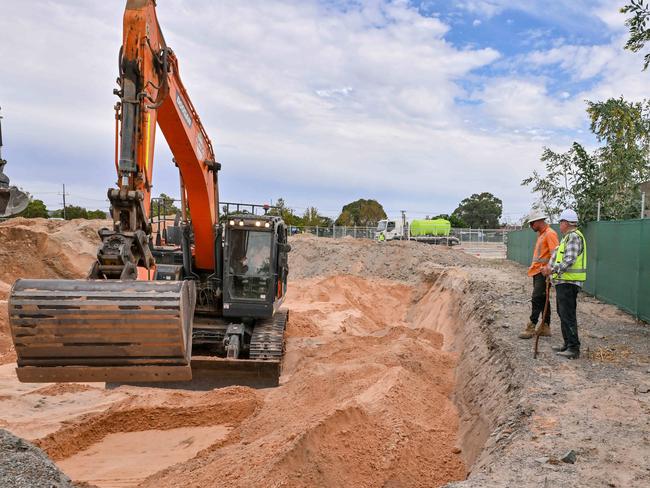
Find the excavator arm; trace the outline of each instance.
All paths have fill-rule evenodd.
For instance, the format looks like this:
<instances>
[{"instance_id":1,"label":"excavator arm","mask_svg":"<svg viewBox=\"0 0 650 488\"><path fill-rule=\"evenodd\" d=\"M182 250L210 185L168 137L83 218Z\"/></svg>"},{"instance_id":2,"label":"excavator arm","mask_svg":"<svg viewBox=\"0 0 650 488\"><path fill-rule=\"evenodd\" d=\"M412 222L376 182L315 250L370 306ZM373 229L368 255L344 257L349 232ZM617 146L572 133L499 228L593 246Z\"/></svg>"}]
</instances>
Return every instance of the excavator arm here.
<instances>
[{"instance_id":1,"label":"excavator arm","mask_svg":"<svg viewBox=\"0 0 650 488\"><path fill-rule=\"evenodd\" d=\"M166 44L157 20L154 0L128 0L125 11L123 41L119 57L119 88L114 92L120 99L116 106L116 153L117 187L108 190L114 224L112 229L100 229L101 246L87 280L19 280L13 285L8 306L13 339L16 347L19 379L30 382L57 381L171 381L191 379L192 322L197 293L194 281L154 281L156 263L151 250L150 209L156 125L160 126L172 152L180 173L183 211L189 206L192 218L193 246L192 266L198 270L214 273L218 214L218 168L211 142L181 81L177 58ZM184 226L190 228L184 216Z\"/></svg>"},{"instance_id":2,"label":"excavator arm","mask_svg":"<svg viewBox=\"0 0 650 488\"><path fill-rule=\"evenodd\" d=\"M182 198L192 210L192 224L194 235L194 265L201 270L214 270L215 228L218 224L218 169L211 142L180 78L178 61L174 53L166 44L157 19L154 0L128 0L124 15L123 42L119 56L119 89L113 91L120 99L116 106L116 168L118 175L118 188L110 189L108 195L111 204L114 223L113 230L102 232L103 249L98 253L98 261L91 273L91 278L111 278L132 279L136 277L138 266L150 269L154 266L153 256L146 250L152 234L149 223L156 127L159 125L169 145L180 173Z\"/></svg>"}]
</instances>

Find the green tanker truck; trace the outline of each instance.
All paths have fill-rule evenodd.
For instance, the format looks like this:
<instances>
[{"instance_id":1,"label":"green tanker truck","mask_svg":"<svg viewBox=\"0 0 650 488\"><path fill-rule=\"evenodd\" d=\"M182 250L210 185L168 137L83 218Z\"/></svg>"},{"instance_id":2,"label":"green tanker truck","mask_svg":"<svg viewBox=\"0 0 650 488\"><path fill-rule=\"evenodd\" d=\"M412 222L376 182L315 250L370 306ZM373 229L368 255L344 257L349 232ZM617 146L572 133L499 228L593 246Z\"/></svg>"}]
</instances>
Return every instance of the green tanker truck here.
<instances>
[{"instance_id":1,"label":"green tanker truck","mask_svg":"<svg viewBox=\"0 0 650 488\"><path fill-rule=\"evenodd\" d=\"M450 246L460 244L459 238L451 235L451 224L448 220L442 219L427 220L423 219L415 219L409 224L407 222L405 227L401 220L394 220L387 219L379 221L376 233L376 237L379 241L400 239L406 240L413 240L433 244L442 244Z\"/></svg>"}]
</instances>

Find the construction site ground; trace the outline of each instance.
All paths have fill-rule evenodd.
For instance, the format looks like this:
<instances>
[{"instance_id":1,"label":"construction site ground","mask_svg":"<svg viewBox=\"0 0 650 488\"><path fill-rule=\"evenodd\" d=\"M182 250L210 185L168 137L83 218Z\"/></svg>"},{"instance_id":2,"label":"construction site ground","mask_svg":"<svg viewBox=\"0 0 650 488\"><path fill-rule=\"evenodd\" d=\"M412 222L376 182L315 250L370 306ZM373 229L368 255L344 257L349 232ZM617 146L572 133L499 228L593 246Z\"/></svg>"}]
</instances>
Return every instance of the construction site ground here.
<instances>
[{"instance_id":1,"label":"construction site ground","mask_svg":"<svg viewBox=\"0 0 650 488\"><path fill-rule=\"evenodd\" d=\"M411 242L387 242L295 236L291 241L286 360L280 386L269 390L234 386L205 391L120 386L108 388L103 384L22 384L17 381L6 308L11 283L18 277L66 278L83 277L94 256L100 222L14 219L0 224L0 486L195 487L220 486L247 487L469 487L650 487L650 328L617 309L581 293L578 308L583 357L573 362L556 357L549 348L561 342L556 313L552 317L553 337L540 339L540 357L532 358L533 342L516 338L529 316L531 283L523 267L500 259L481 259L456 249Z\"/></svg>"}]
</instances>

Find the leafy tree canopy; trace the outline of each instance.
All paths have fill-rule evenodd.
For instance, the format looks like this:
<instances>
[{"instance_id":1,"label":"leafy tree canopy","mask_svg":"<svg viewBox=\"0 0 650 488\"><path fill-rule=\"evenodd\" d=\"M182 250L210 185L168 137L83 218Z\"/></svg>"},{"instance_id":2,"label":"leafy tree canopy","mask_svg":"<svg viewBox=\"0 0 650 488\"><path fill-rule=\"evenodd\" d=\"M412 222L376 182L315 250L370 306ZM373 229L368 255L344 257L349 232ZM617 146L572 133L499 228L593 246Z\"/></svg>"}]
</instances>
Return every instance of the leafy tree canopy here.
<instances>
[{"instance_id":1,"label":"leafy tree canopy","mask_svg":"<svg viewBox=\"0 0 650 488\"><path fill-rule=\"evenodd\" d=\"M628 102L621 98L612 98L604 102L587 102L587 112L590 118L592 131L602 146L590 154L580 143L576 142L563 154L544 148L541 160L545 165L545 175L536 171L529 177L522 181L522 185L530 185L539 197L538 206L552 218L564 208L573 207L583 221L597 219L598 202L601 202L601 219L623 219L634 218L638 215L640 198L639 185L650 177L648 153L650 149L650 102Z\"/></svg>"},{"instance_id":2,"label":"leafy tree canopy","mask_svg":"<svg viewBox=\"0 0 650 488\"><path fill-rule=\"evenodd\" d=\"M503 205L502 200L488 192L484 192L479 194L474 194L460 202L459 206L455 209L452 215L467 224L468 227L477 228L492 229L500 227L499 220L502 215Z\"/></svg>"},{"instance_id":3,"label":"leafy tree canopy","mask_svg":"<svg viewBox=\"0 0 650 488\"><path fill-rule=\"evenodd\" d=\"M344 206L340 215L336 220L335 225L354 226L360 226L364 227L373 226L379 221L387 217L382 205L375 200L369 199L359 199Z\"/></svg>"},{"instance_id":4,"label":"leafy tree canopy","mask_svg":"<svg viewBox=\"0 0 650 488\"><path fill-rule=\"evenodd\" d=\"M311 206L306 209L302 217L302 225L310 227L317 226L327 227L332 225L332 219L320 215L316 207Z\"/></svg>"},{"instance_id":5,"label":"leafy tree canopy","mask_svg":"<svg viewBox=\"0 0 650 488\"><path fill-rule=\"evenodd\" d=\"M282 217L283 221L288 225L293 226L298 226L303 225L301 217L295 214L293 209L289 208L283 198L279 198L274 205L275 208L270 209L268 213L271 215L276 215Z\"/></svg>"},{"instance_id":6,"label":"leafy tree canopy","mask_svg":"<svg viewBox=\"0 0 650 488\"><path fill-rule=\"evenodd\" d=\"M173 197L169 196L162 192L159 197L160 200L152 200L151 205L151 215L156 216L171 215L175 215L181 210L174 203Z\"/></svg>"},{"instance_id":7,"label":"leafy tree canopy","mask_svg":"<svg viewBox=\"0 0 650 488\"><path fill-rule=\"evenodd\" d=\"M100 210L90 210L90 211L83 207L71 205L66 207L65 218L66 220L79 219L107 219L107 212ZM63 209L59 209L52 212L50 216L57 218L64 218Z\"/></svg>"},{"instance_id":8,"label":"leafy tree canopy","mask_svg":"<svg viewBox=\"0 0 650 488\"><path fill-rule=\"evenodd\" d=\"M38 199L31 199L27 207L24 211L19 214L19 216L27 218L49 218L48 211L43 201Z\"/></svg>"},{"instance_id":9,"label":"leafy tree canopy","mask_svg":"<svg viewBox=\"0 0 650 488\"><path fill-rule=\"evenodd\" d=\"M431 220L442 219L448 220L453 228L465 228L469 227L462 219L455 215L441 214L430 218ZM429 217L426 218L429 219Z\"/></svg>"},{"instance_id":10,"label":"leafy tree canopy","mask_svg":"<svg viewBox=\"0 0 650 488\"><path fill-rule=\"evenodd\" d=\"M625 5L620 11L625 14L633 14L626 21L629 31L630 36L625 45L625 49L635 52L642 50L647 42L650 41L650 31L647 27L648 20L650 19L650 9L644 0L631 0L629 4ZM650 52L644 55L644 61L643 70L646 70L650 63Z\"/></svg>"}]
</instances>

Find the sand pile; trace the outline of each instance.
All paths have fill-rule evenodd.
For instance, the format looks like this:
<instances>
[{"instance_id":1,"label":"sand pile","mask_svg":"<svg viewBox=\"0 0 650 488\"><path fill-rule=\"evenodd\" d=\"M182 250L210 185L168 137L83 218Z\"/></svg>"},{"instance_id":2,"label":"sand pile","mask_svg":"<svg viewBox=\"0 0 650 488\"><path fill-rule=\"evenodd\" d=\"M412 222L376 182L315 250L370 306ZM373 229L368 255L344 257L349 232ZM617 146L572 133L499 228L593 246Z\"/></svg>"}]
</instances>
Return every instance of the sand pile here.
<instances>
[{"instance_id":1,"label":"sand pile","mask_svg":"<svg viewBox=\"0 0 650 488\"><path fill-rule=\"evenodd\" d=\"M7 320L6 300L11 286L17 278L84 278L95 258L99 239L97 231L111 223L105 221L89 220L53 221L55 220L15 218L0 223L0 364L15 361Z\"/></svg>"},{"instance_id":2,"label":"sand pile","mask_svg":"<svg viewBox=\"0 0 650 488\"><path fill-rule=\"evenodd\" d=\"M337 239L318 238L310 234L300 234L289 239L293 250L289 253L290 271L290 278L295 280L317 276L341 274L348 274L370 278L380 278L419 283L422 277L433 270L450 266L459 267L480 265L480 259L461 252L453 248L409 241L393 241L378 243L370 240L349 238Z\"/></svg>"},{"instance_id":3,"label":"sand pile","mask_svg":"<svg viewBox=\"0 0 650 488\"><path fill-rule=\"evenodd\" d=\"M239 439L204 450L195 458L152 477L142 486L153 487L204 487L217 478L221 484L239 487L262 486L300 487L305 486L333 487L348 486L370 487L387 486L432 487L454 479L463 479L466 472L456 445L457 413L450 399L454 384L453 377L456 356L441 351L442 336L432 330L433 324L408 322L409 310L417 306L413 289L407 285L384 281L371 281L349 276L335 276L294 282L287 306L302 317L297 326L290 316L287 357L282 386L263 392L263 401L256 413L244 421L236 431Z\"/></svg>"}]
</instances>

